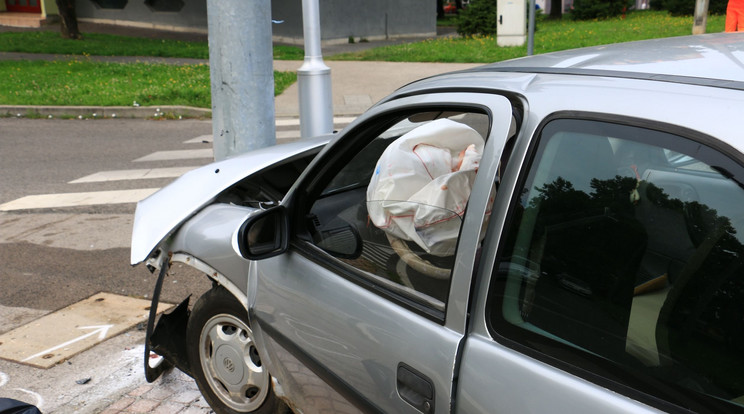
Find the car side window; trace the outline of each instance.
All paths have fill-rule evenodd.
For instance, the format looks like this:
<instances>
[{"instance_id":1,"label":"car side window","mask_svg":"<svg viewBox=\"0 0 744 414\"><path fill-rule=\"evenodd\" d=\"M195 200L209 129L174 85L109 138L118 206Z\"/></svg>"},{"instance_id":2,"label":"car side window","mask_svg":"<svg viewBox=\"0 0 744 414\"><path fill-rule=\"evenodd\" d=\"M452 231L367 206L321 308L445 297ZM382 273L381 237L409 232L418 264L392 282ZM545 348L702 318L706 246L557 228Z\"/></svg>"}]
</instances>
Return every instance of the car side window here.
<instances>
[{"instance_id":1,"label":"car side window","mask_svg":"<svg viewBox=\"0 0 744 414\"><path fill-rule=\"evenodd\" d=\"M491 288L489 322L494 335L529 348L535 357L555 362L580 376L589 371L670 403L702 410L744 407L744 246L744 169L725 155L700 143L665 132L597 121L560 119L546 123L510 215Z\"/></svg>"},{"instance_id":2,"label":"car side window","mask_svg":"<svg viewBox=\"0 0 744 414\"><path fill-rule=\"evenodd\" d=\"M333 177L312 205L308 218L313 243L370 281L387 289L419 299L429 306L444 311L460 227L489 128L489 117L481 112L419 112L405 117L380 133L349 160Z\"/></svg>"}]
</instances>

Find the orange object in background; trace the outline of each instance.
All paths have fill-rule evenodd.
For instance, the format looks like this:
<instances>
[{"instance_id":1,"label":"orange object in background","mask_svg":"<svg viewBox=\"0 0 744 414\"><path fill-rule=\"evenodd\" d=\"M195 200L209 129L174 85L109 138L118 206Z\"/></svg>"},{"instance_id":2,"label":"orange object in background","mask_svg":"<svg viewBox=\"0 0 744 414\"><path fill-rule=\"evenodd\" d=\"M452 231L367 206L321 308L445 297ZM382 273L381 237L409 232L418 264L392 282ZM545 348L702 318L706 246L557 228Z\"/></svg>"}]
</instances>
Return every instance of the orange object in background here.
<instances>
[{"instance_id":1,"label":"orange object in background","mask_svg":"<svg viewBox=\"0 0 744 414\"><path fill-rule=\"evenodd\" d=\"M731 32L744 31L744 0L730 0L728 1L725 25L725 32Z\"/></svg>"}]
</instances>

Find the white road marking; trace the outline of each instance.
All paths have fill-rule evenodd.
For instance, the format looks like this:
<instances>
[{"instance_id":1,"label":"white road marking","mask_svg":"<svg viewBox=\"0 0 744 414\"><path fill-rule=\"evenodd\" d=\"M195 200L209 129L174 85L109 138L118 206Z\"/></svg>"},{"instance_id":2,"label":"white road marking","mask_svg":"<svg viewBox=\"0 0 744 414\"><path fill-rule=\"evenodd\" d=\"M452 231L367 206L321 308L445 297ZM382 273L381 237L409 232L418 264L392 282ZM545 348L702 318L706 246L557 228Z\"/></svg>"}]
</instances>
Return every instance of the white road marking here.
<instances>
[{"instance_id":1,"label":"white road marking","mask_svg":"<svg viewBox=\"0 0 744 414\"><path fill-rule=\"evenodd\" d=\"M26 393L30 395L36 399L36 403L31 405L33 405L40 410L42 409L44 404L44 400L42 396L39 394L35 392L28 390L20 388L16 388L15 390L20 391Z\"/></svg>"},{"instance_id":2,"label":"white road marking","mask_svg":"<svg viewBox=\"0 0 744 414\"><path fill-rule=\"evenodd\" d=\"M275 125L278 127L300 127L300 118L283 118L281 119L277 119ZM276 131L276 139L300 139L300 132L298 128L297 130L283 131ZM183 142L186 144L196 144L213 143L213 135L203 135ZM356 119L356 117L334 117L333 122L334 126L338 126L341 128L347 125Z\"/></svg>"},{"instance_id":3,"label":"white road marking","mask_svg":"<svg viewBox=\"0 0 744 414\"><path fill-rule=\"evenodd\" d=\"M187 167L158 168L150 169L142 169L122 170L102 171L68 182L70 184L117 181L126 180L148 179L167 178L173 178L178 177L193 169L198 168L197 166L191 166Z\"/></svg>"},{"instance_id":4,"label":"white road marking","mask_svg":"<svg viewBox=\"0 0 744 414\"><path fill-rule=\"evenodd\" d=\"M183 142L186 144L197 144L212 143L213 141L213 136L211 135L201 135L203 136L196 137Z\"/></svg>"},{"instance_id":5,"label":"white road marking","mask_svg":"<svg viewBox=\"0 0 744 414\"><path fill-rule=\"evenodd\" d=\"M212 148L205 148L207 149L187 150L158 151L143 157L134 160L133 162L160 161L193 159L206 158L212 158L214 157Z\"/></svg>"},{"instance_id":6,"label":"white road marking","mask_svg":"<svg viewBox=\"0 0 744 414\"><path fill-rule=\"evenodd\" d=\"M32 209L83 206L107 204L112 204L135 203L147 197L159 189L157 188L150 188L146 189L124 190L90 192L35 195L23 197L0 205L0 211L8 211Z\"/></svg>"},{"instance_id":7,"label":"white road marking","mask_svg":"<svg viewBox=\"0 0 744 414\"><path fill-rule=\"evenodd\" d=\"M6 374L2 372L0 372L0 387L1 387L8 383L9 379L9 376Z\"/></svg>"},{"instance_id":8,"label":"white road marking","mask_svg":"<svg viewBox=\"0 0 744 414\"><path fill-rule=\"evenodd\" d=\"M300 118L283 118L276 120L276 126L300 126ZM357 118L355 117L333 117L333 124L348 124Z\"/></svg>"},{"instance_id":9,"label":"white road marking","mask_svg":"<svg viewBox=\"0 0 744 414\"><path fill-rule=\"evenodd\" d=\"M78 329L86 330L93 329L92 331L73 339L25 358L20 362L26 362L32 359L48 354L72 344L98 334L98 340L101 341L105 339L106 335L110 329L115 325L110 325L87 326L82 327L78 327Z\"/></svg>"}]
</instances>

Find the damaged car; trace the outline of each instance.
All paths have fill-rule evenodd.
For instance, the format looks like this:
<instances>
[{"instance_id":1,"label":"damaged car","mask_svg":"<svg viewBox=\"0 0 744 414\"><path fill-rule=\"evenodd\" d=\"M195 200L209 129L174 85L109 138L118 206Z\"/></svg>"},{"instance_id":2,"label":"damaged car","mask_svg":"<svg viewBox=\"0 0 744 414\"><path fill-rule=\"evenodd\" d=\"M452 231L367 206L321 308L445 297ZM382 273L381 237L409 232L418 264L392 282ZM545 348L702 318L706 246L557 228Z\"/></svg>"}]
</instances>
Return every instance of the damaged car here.
<instances>
[{"instance_id":1,"label":"damaged car","mask_svg":"<svg viewBox=\"0 0 744 414\"><path fill-rule=\"evenodd\" d=\"M158 276L147 331L146 362L151 350L163 357L161 364L145 363L148 381L172 364L192 376L215 412L378 413L575 413L744 412L744 137L741 132L744 103L744 36L737 34L714 34L603 46L522 58L424 79L398 89L337 134L263 149L193 170L137 205L130 263L143 263ZM192 265L212 281L212 288L190 305L188 298L171 312L155 318L161 288L172 263Z\"/></svg>"}]
</instances>

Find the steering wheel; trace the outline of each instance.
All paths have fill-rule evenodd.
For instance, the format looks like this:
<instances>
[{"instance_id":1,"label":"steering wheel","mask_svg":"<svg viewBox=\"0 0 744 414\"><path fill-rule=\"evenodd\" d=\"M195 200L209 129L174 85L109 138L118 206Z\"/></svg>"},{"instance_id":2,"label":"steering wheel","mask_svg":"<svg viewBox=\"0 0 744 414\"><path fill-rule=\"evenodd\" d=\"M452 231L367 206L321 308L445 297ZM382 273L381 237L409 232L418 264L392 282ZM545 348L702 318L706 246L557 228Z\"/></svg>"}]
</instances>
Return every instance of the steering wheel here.
<instances>
[{"instance_id":1,"label":"steering wheel","mask_svg":"<svg viewBox=\"0 0 744 414\"><path fill-rule=\"evenodd\" d=\"M429 277L440 280L449 280L451 273L451 269L439 267L433 264L429 261L422 258L411 250L409 246L401 239L386 233L390 245L403 262L415 270Z\"/></svg>"}]
</instances>

